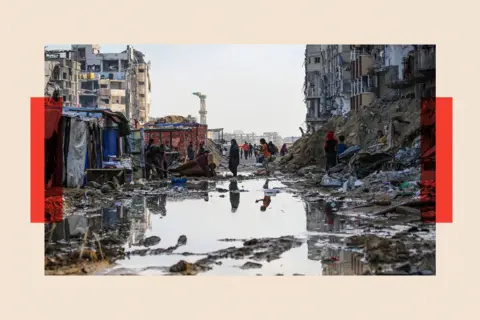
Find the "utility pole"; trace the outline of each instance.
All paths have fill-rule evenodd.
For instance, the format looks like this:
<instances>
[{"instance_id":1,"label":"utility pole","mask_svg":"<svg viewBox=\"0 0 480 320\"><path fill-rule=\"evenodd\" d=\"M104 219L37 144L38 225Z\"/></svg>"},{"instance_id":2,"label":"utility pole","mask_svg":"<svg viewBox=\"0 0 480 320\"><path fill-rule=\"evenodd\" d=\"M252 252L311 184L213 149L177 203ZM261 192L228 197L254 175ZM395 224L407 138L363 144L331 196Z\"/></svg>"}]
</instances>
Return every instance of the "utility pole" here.
<instances>
[{"instance_id":1,"label":"utility pole","mask_svg":"<svg viewBox=\"0 0 480 320\"><path fill-rule=\"evenodd\" d=\"M126 111L126 115L127 120L130 120L130 111L131 113L130 106L131 108L130 101L131 97L130 92L130 79L131 59L131 52L130 45L127 45L127 56L128 66L126 70Z\"/></svg>"}]
</instances>

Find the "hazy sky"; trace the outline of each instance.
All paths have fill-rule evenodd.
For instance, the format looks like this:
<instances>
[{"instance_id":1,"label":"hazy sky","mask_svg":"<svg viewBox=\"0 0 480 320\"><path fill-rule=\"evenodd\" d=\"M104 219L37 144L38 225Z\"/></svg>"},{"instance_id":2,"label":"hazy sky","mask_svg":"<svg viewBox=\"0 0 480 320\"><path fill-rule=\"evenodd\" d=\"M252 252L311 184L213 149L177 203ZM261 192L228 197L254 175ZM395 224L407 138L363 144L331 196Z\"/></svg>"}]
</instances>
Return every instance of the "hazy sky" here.
<instances>
[{"instance_id":1,"label":"hazy sky","mask_svg":"<svg viewBox=\"0 0 480 320\"><path fill-rule=\"evenodd\" d=\"M207 95L207 123L211 129L222 127L227 131L240 130L259 134L269 131L278 131L283 137L300 135L298 127L302 125L305 119L306 110L303 100L302 88L304 77L303 65L305 45L136 45L132 44L134 48L143 52L147 60L151 60L151 78L152 86L150 115L156 117L167 115L191 115L199 118L198 112L200 103L199 98L192 95L192 92L199 91ZM105 53L124 51L127 45L101 45L100 51ZM67 48L70 45L48 45L48 49Z\"/></svg>"}]
</instances>

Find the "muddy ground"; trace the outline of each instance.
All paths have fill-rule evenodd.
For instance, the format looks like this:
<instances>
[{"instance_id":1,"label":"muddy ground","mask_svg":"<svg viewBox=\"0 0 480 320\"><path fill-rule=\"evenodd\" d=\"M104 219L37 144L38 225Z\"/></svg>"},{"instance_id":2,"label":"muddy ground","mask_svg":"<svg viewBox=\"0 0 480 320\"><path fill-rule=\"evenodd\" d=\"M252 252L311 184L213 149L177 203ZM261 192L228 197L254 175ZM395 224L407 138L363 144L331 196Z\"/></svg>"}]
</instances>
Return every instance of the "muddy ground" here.
<instances>
[{"instance_id":1,"label":"muddy ground","mask_svg":"<svg viewBox=\"0 0 480 320\"><path fill-rule=\"evenodd\" d=\"M377 214L386 207L379 194L373 194L377 202L372 202L372 192L366 192L361 188L345 193L336 190L319 188L310 177L275 172L268 180L268 190L275 190L266 211L260 210L265 193L266 178L254 165L253 160L242 161L240 168L240 175L234 183L222 164L220 176L215 179L190 179L187 188L173 186L167 181L139 182L105 193L92 187L65 192L64 215L69 223L46 225L45 242L45 275L248 275L407 275L435 275L435 224L424 223L415 209L402 209L384 214ZM335 199L339 211L326 215L324 208L326 198ZM392 206L405 200L400 197L387 204Z\"/></svg>"}]
</instances>

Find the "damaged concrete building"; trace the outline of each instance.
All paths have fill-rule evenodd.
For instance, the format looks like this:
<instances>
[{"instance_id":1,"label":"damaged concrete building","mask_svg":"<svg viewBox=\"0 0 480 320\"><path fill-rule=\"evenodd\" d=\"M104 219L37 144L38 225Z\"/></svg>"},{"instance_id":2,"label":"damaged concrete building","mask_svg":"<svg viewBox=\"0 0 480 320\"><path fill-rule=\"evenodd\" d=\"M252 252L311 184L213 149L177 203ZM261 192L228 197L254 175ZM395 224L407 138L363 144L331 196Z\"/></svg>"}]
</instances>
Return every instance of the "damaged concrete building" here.
<instances>
[{"instance_id":1,"label":"damaged concrete building","mask_svg":"<svg viewBox=\"0 0 480 320\"><path fill-rule=\"evenodd\" d=\"M306 120L307 128L307 132L312 132L317 130L334 115L345 114L350 111L351 78L350 75L350 45L307 45L305 53L305 71L304 94L307 110Z\"/></svg>"},{"instance_id":2,"label":"damaged concrete building","mask_svg":"<svg viewBox=\"0 0 480 320\"><path fill-rule=\"evenodd\" d=\"M351 102L352 110L357 111L361 108L365 108L379 100L385 102L393 101L402 98L413 98L418 99L435 97L435 46L427 45L352 45L352 93Z\"/></svg>"},{"instance_id":3,"label":"damaged concrete building","mask_svg":"<svg viewBox=\"0 0 480 320\"><path fill-rule=\"evenodd\" d=\"M379 100L386 102L408 97L417 99L435 97L435 46L429 45L307 45L305 57L305 68L306 72L304 89L307 108L306 122L308 133L318 130L333 116L341 114L347 115L350 111L355 112L370 105Z\"/></svg>"},{"instance_id":4,"label":"damaged concrete building","mask_svg":"<svg viewBox=\"0 0 480 320\"><path fill-rule=\"evenodd\" d=\"M150 70L150 63L145 60L143 53L128 46L125 51L118 53L100 53L100 45L92 44L75 44L71 46L71 59L78 62L79 75L78 104L84 107L92 107L107 108L113 111L122 112L128 119L137 120L141 123L148 122L150 110L150 95L151 91Z\"/></svg>"},{"instance_id":5,"label":"damaged concrete building","mask_svg":"<svg viewBox=\"0 0 480 320\"><path fill-rule=\"evenodd\" d=\"M44 53L44 64L45 88L47 88L49 83L58 86L60 98L62 98L64 106L79 106L79 86L80 64L72 58L73 51L67 50L46 50Z\"/></svg>"}]
</instances>

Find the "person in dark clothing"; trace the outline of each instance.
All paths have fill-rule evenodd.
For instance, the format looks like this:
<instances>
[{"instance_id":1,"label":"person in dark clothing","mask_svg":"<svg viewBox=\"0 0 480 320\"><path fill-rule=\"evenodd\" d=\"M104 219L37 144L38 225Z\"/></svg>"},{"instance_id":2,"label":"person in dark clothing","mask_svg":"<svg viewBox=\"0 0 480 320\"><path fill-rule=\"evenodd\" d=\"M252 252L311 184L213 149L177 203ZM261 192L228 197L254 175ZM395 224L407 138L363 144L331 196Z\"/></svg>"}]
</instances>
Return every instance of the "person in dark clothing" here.
<instances>
[{"instance_id":1,"label":"person in dark clothing","mask_svg":"<svg viewBox=\"0 0 480 320\"><path fill-rule=\"evenodd\" d=\"M278 148L274 145L272 141L271 140L268 144L269 149L272 155L274 155L278 154Z\"/></svg>"},{"instance_id":2,"label":"person in dark clothing","mask_svg":"<svg viewBox=\"0 0 480 320\"><path fill-rule=\"evenodd\" d=\"M340 137L339 135L339 142L337 148L337 153L339 157L347 148L347 147L345 143L345 136L341 135Z\"/></svg>"},{"instance_id":3,"label":"person in dark clothing","mask_svg":"<svg viewBox=\"0 0 480 320\"><path fill-rule=\"evenodd\" d=\"M195 156L195 154L193 146L193 142L191 140L188 146L187 151L188 160L194 160Z\"/></svg>"},{"instance_id":4,"label":"person in dark clothing","mask_svg":"<svg viewBox=\"0 0 480 320\"><path fill-rule=\"evenodd\" d=\"M253 146L250 142L249 144L249 157L251 158L253 155Z\"/></svg>"},{"instance_id":5,"label":"person in dark clothing","mask_svg":"<svg viewBox=\"0 0 480 320\"><path fill-rule=\"evenodd\" d=\"M161 165L159 159L159 157L160 151L158 147L152 145L150 147L146 153L146 162L145 166L146 172L146 178L148 181L151 177L151 170L156 169L157 172L160 172L159 168Z\"/></svg>"},{"instance_id":6,"label":"person in dark clothing","mask_svg":"<svg viewBox=\"0 0 480 320\"><path fill-rule=\"evenodd\" d=\"M335 138L334 136L334 132L331 131L327 133L327 138L325 142L324 148L326 157L326 168L327 170L337 165L337 148L338 142Z\"/></svg>"},{"instance_id":7,"label":"person in dark clothing","mask_svg":"<svg viewBox=\"0 0 480 320\"><path fill-rule=\"evenodd\" d=\"M145 153L150 150L154 143L154 139L151 138L151 140L150 138L148 144L146 144L144 149Z\"/></svg>"},{"instance_id":8,"label":"person in dark clothing","mask_svg":"<svg viewBox=\"0 0 480 320\"><path fill-rule=\"evenodd\" d=\"M166 152L169 150L168 147L163 144L161 144L159 150L159 155L160 159L159 168L156 169L160 172L160 176L162 176L166 179L167 177L167 173L168 165L166 157Z\"/></svg>"},{"instance_id":9,"label":"person in dark clothing","mask_svg":"<svg viewBox=\"0 0 480 320\"><path fill-rule=\"evenodd\" d=\"M199 156L203 154L205 150L204 144L202 141L199 145L198 155L196 156Z\"/></svg>"},{"instance_id":10,"label":"person in dark clothing","mask_svg":"<svg viewBox=\"0 0 480 320\"><path fill-rule=\"evenodd\" d=\"M235 178L237 175L237 170L240 160L240 152L239 147L235 139L231 139L231 145L229 153L229 168Z\"/></svg>"},{"instance_id":11,"label":"person in dark clothing","mask_svg":"<svg viewBox=\"0 0 480 320\"><path fill-rule=\"evenodd\" d=\"M284 143L280 151L280 155L283 156L285 156L287 153L287 148L285 143Z\"/></svg>"}]
</instances>

